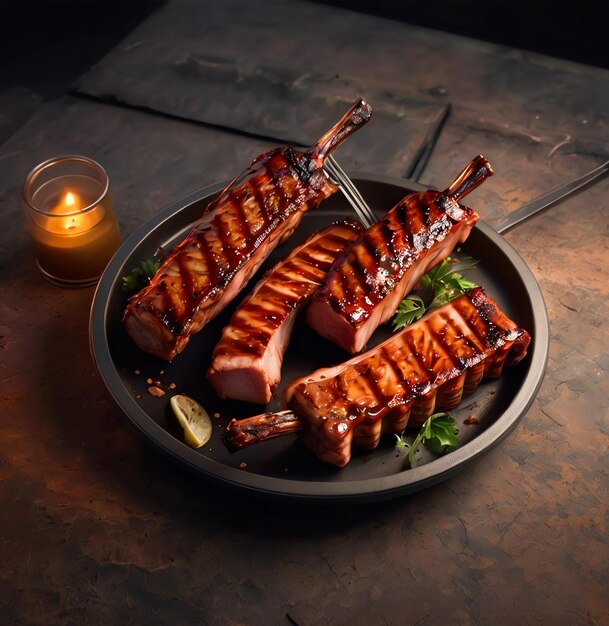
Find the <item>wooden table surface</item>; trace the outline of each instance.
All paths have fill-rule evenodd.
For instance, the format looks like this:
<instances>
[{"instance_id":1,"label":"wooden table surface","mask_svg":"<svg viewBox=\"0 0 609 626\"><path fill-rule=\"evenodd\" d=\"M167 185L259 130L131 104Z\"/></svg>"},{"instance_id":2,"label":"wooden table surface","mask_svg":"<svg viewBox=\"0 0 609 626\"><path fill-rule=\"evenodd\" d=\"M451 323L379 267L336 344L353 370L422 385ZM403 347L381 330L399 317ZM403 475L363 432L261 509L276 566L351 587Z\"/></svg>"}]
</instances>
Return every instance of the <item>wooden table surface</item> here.
<instances>
[{"instance_id":1,"label":"wooden table surface","mask_svg":"<svg viewBox=\"0 0 609 626\"><path fill-rule=\"evenodd\" d=\"M19 197L24 178L34 165L56 154L80 153L98 160L108 170L123 239L168 204L201 187L236 175L259 153L290 137L294 114L287 104L315 110L299 130L301 136L323 129L324 107L363 95L382 113L378 134L370 133L367 153L344 149L343 166L395 176L407 175L427 135L440 125L443 110L451 108L422 181L441 188L478 152L490 159L496 173L468 201L492 226L529 199L607 159L609 143L609 72L312 3L235 1L167 5L157 11L61 99L41 104L30 119L0 147L0 209L4 218L0 239L0 398L0 622L8 624L447 624L609 624L609 338L605 305L609 294L608 181L603 179L505 235L531 269L543 292L550 320L551 344L546 376L532 406L511 435L447 482L402 498L368 505L318 506L270 502L222 488L160 455L131 425L109 395L89 353L88 324L94 289L65 290L47 283L36 269L30 238L24 229ZM232 109L218 106L221 96L230 100ZM275 110L273 119L264 117L265 106Z\"/></svg>"}]
</instances>

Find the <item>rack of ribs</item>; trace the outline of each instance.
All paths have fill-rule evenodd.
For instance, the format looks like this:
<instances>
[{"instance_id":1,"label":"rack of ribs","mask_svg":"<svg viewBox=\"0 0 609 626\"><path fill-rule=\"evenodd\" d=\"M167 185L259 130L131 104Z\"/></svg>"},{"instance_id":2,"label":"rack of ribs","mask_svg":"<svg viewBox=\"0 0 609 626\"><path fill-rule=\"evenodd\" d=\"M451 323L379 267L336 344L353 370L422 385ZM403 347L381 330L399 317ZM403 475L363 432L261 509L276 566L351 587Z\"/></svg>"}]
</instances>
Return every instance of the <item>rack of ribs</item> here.
<instances>
[{"instance_id":1,"label":"rack of ribs","mask_svg":"<svg viewBox=\"0 0 609 626\"><path fill-rule=\"evenodd\" d=\"M306 322L318 333L352 354L362 351L377 327L392 317L405 295L411 291L426 272L449 256L456 245L465 241L479 217L476 212L459 204L459 200L492 174L492 170L485 158L479 155L469 163L450 186L443 192L434 191L414 192L407 195L379 221L371 226L358 240L336 260L324 284L314 296L306 312Z\"/></svg>"},{"instance_id":2,"label":"rack of ribs","mask_svg":"<svg viewBox=\"0 0 609 626\"><path fill-rule=\"evenodd\" d=\"M322 283L332 263L341 251L356 240L363 231L363 227L352 219L333 224L310 237L287 257L268 272L236 310L227 326L223 329L222 336L213 353L211 366L207 373L208 379L220 397L262 404L269 402L280 381L282 361L298 315Z\"/></svg>"},{"instance_id":3,"label":"rack of ribs","mask_svg":"<svg viewBox=\"0 0 609 626\"><path fill-rule=\"evenodd\" d=\"M472 394L484 377L495 378L500 376L504 366L513 366L525 357L530 340L529 333L515 324L481 288L474 288L450 302L434 310L369 351L339 365L318 370L289 384L283 394L284 411L231 422L225 434L225 441L230 448L239 449L259 441L300 430L302 441L322 460L342 468L350 461L353 447L370 450L376 448L383 433L400 433L407 427L419 427L434 411L454 409L465 395Z\"/></svg>"},{"instance_id":4,"label":"rack of ribs","mask_svg":"<svg viewBox=\"0 0 609 626\"><path fill-rule=\"evenodd\" d=\"M256 158L245 172L235 179L210 203L202 217L187 236L164 261L148 286L131 298L122 319L126 332L143 351L170 361L183 350L190 338L225 307L245 285L274 248L292 234L306 211L317 206L337 189L325 173L323 167L325 158L351 134L370 119L372 109L361 98L347 112L319 141L303 153L286 146L275 149Z\"/></svg>"}]
</instances>

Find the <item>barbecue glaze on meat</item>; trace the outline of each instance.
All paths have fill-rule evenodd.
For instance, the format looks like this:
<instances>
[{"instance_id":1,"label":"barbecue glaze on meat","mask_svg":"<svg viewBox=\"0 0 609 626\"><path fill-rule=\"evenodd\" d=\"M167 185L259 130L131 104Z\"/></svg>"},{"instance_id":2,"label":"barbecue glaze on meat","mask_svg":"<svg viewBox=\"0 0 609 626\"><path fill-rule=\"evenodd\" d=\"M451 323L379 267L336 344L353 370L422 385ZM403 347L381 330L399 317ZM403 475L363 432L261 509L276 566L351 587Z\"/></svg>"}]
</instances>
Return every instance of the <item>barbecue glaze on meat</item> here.
<instances>
[{"instance_id":1,"label":"barbecue glaze on meat","mask_svg":"<svg viewBox=\"0 0 609 626\"><path fill-rule=\"evenodd\" d=\"M318 334L332 341L351 354L362 350L377 327L391 318L406 294L411 291L426 272L449 256L456 245L465 241L479 217L476 212L458 204L459 200L492 174L492 169L484 157L478 155L444 192L432 191L410 193L382 218L362 235L359 240L337 259L321 289L315 294L306 314L306 321Z\"/></svg>"},{"instance_id":2,"label":"barbecue glaze on meat","mask_svg":"<svg viewBox=\"0 0 609 626\"><path fill-rule=\"evenodd\" d=\"M124 315L125 330L142 350L170 361L183 350L190 338L225 307L243 287L274 248L290 236L307 210L316 206L338 189L329 180L323 169L323 161L343 140L369 120L372 109L360 99L320 140L305 152L298 152L289 147L278 148L258 157L244 173L229 184L207 208L202 218L163 263L149 285L131 298Z\"/></svg>"},{"instance_id":3,"label":"barbecue glaze on meat","mask_svg":"<svg viewBox=\"0 0 609 626\"><path fill-rule=\"evenodd\" d=\"M289 432L301 431L304 443L323 461L342 467L350 461L352 446L371 450L377 447L382 433L401 433L405 427L418 427L435 411L456 408L463 396L473 393L483 377L498 378L504 366L514 365L524 358L531 337L507 317L481 288L475 288L451 302L431 312L373 349L338 366L320 369L310 375L293 381L284 391L284 405L287 410L279 414L281 423L276 425L272 414L233 422L227 427L226 442L236 449L261 440Z\"/></svg>"},{"instance_id":4,"label":"barbecue glaze on meat","mask_svg":"<svg viewBox=\"0 0 609 626\"><path fill-rule=\"evenodd\" d=\"M352 220L346 220L332 225L310 237L286 258L269 271L240 305L223 331L221 340L215 347L207 377L220 397L262 404L268 404L280 380L283 357L299 313L322 283L331 265L341 251L356 240L363 231L363 226Z\"/></svg>"}]
</instances>

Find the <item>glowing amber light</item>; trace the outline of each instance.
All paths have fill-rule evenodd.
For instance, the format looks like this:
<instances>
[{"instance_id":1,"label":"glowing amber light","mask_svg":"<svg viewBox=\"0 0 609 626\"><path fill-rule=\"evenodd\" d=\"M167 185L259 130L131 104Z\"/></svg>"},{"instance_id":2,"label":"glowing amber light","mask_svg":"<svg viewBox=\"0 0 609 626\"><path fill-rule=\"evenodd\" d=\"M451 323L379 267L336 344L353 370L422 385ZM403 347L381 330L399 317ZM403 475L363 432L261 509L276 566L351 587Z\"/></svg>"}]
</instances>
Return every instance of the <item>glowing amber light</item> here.
<instances>
[{"instance_id":1,"label":"glowing amber light","mask_svg":"<svg viewBox=\"0 0 609 626\"><path fill-rule=\"evenodd\" d=\"M65 207L71 211L81 210L80 202L77 202L77 196L71 192L67 192L65 196L64 203ZM77 221L79 216L72 216L67 220L66 229L74 229L78 227L81 222Z\"/></svg>"},{"instance_id":2,"label":"glowing amber light","mask_svg":"<svg viewBox=\"0 0 609 626\"><path fill-rule=\"evenodd\" d=\"M58 218L49 218L46 224L46 230L61 235L69 235L73 236L83 232L95 226L100 220L99 214L94 211L82 211L87 208L87 204L80 195L72 191L67 191L62 197L61 201L49 210L50 215L58 216Z\"/></svg>"},{"instance_id":3,"label":"glowing amber light","mask_svg":"<svg viewBox=\"0 0 609 626\"><path fill-rule=\"evenodd\" d=\"M24 196L38 264L44 275L51 280L60 284L71 285L91 284L102 274L106 265L120 244L120 235L113 211L106 178L105 182L86 175L88 171L84 170L75 175L67 174L44 182L39 189L29 190L27 180ZM83 156L78 163L64 162L68 167L79 167L85 160Z\"/></svg>"}]
</instances>

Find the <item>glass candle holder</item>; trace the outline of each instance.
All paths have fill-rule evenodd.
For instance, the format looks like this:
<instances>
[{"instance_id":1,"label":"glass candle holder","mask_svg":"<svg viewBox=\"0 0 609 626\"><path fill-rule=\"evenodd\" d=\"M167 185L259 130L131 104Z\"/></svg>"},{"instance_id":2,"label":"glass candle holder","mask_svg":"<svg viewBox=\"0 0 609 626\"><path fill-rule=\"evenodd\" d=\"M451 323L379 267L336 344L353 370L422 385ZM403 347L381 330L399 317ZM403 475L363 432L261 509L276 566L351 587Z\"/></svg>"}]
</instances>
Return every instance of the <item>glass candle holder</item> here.
<instances>
[{"instance_id":1,"label":"glass candle holder","mask_svg":"<svg viewBox=\"0 0 609 626\"><path fill-rule=\"evenodd\" d=\"M23 200L27 223L33 240L37 264L43 275L52 282L59 285L76 287L94 284L102 274L108 262L120 244L120 233L112 205L108 175L103 168L93 160L80 156L64 156L51 159L40 164L27 176L23 190Z\"/></svg>"}]
</instances>

